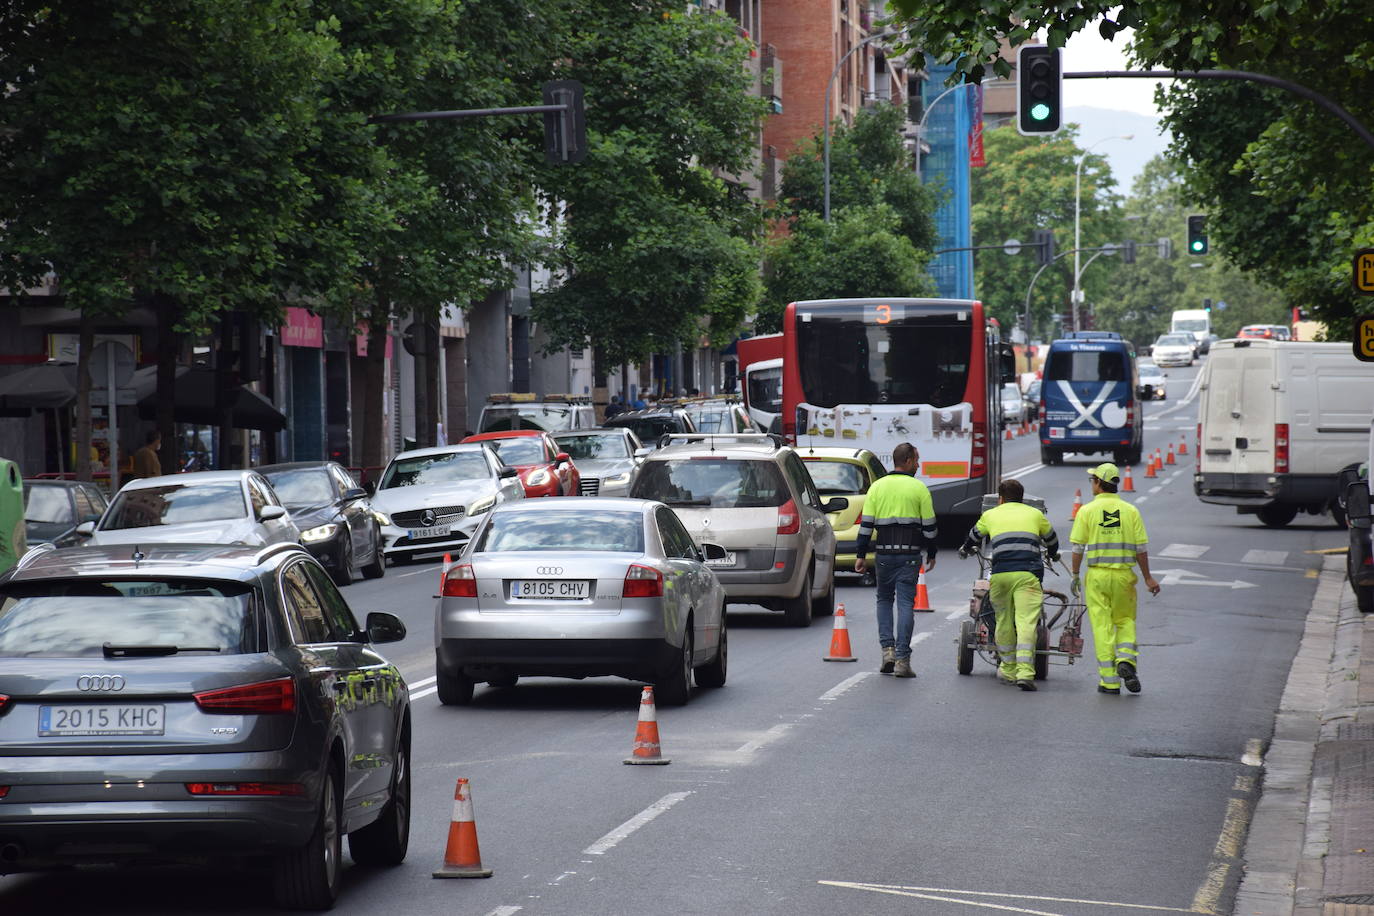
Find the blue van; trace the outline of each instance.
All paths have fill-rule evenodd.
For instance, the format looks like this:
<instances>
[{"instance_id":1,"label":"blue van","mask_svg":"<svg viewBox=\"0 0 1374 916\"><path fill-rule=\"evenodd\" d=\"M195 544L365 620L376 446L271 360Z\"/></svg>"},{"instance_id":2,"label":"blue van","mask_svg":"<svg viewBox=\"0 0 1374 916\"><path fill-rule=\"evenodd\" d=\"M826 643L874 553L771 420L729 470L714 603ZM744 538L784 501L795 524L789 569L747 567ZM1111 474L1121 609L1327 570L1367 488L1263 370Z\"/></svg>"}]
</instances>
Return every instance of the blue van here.
<instances>
[{"instance_id":1,"label":"blue van","mask_svg":"<svg viewBox=\"0 0 1374 916\"><path fill-rule=\"evenodd\" d=\"M1138 366L1133 344L1118 337L1058 339L1051 343L1043 368L1039 410L1041 459L1046 465L1060 465L1066 452L1110 454L1117 465L1140 463L1143 447L1143 415L1138 399Z\"/></svg>"}]
</instances>

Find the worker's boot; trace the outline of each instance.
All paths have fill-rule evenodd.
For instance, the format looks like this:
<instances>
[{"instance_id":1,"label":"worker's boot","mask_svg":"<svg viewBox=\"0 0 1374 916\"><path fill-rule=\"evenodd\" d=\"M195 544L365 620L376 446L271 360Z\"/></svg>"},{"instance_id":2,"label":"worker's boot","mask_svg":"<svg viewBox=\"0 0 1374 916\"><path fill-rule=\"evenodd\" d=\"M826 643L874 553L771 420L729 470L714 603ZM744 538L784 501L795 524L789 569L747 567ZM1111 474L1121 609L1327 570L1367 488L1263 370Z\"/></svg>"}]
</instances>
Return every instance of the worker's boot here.
<instances>
[{"instance_id":1,"label":"worker's boot","mask_svg":"<svg viewBox=\"0 0 1374 916\"><path fill-rule=\"evenodd\" d=\"M894 677L901 678L914 678L915 674L911 667L909 659L903 658L896 661L893 673Z\"/></svg>"},{"instance_id":2,"label":"worker's boot","mask_svg":"<svg viewBox=\"0 0 1374 916\"><path fill-rule=\"evenodd\" d=\"M1130 662L1126 661L1119 661L1116 666L1117 674L1121 677L1126 689L1133 693L1137 693L1141 692L1141 684L1134 665Z\"/></svg>"},{"instance_id":3,"label":"worker's boot","mask_svg":"<svg viewBox=\"0 0 1374 916\"><path fill-rule=\"evenodd\" d=\"M895 661L895 647L881 647L882 657L880 669L880 673L893 673Z\"/></svg>"}]
</instances>

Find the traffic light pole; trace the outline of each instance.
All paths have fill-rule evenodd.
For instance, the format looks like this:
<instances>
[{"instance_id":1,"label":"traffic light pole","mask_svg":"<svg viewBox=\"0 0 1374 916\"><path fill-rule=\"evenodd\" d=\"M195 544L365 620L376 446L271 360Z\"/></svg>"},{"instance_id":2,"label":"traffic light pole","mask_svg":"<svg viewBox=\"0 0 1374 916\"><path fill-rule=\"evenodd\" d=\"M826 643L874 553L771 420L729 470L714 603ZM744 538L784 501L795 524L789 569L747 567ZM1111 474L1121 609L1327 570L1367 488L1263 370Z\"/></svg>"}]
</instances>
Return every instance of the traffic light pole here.
<instances>
[{"instance_id":1,"label":"traffic light pole","mask_svg":"<svg viewBox=\"0 0 1374 916\"><path fill-rule=\"evenodd\" d=\"M1027 290L1024 306L1024 324L1028 344L1031 338L1031 297L1035 283L1044 270L1060 259L1070 254L1076 255L1081 251L1092 251L1096 253L1081 266L1084 270L1097 257L1109 250L1115 251L1115 248L1099 246L1090 248L1075 248L1058 253L1054 256L1053 260L1042 265L1033 276ZM1077 330L1077 310L1076 305L1073 312L1074 316L1075 330Z\"/></svg>"}]
</instances>

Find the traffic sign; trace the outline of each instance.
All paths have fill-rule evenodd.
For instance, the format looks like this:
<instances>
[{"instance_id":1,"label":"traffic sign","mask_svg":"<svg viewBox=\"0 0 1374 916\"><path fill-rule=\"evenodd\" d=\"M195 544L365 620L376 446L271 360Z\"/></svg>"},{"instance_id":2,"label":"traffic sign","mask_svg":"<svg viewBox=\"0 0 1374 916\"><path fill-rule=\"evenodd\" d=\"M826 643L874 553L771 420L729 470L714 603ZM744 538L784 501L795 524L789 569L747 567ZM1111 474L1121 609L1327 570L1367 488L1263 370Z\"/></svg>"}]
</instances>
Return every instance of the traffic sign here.
<instances>
[{"instance_id":1,"label":"traffic sign","mask_svg":"<svg viewBox=\"0 0 1374 916\"><path fill-rule=\"evenodd\" d=\"M1374 362L1374 314L1357 316L1354 323L1353 348L1355 359L1366 362Z\"/></svg>"},{"instance_id":2,"label":"traffic sign","mask_svg":"<svg viewBox=\"0 0 1374 916\"><path fill-rule=\"evenodd\" d=\"M1374 248L1364 248L1356 251L1352 261L1352 281L1355 292L1362 295L1374 295Z\"/></svg>"}]
</instances>

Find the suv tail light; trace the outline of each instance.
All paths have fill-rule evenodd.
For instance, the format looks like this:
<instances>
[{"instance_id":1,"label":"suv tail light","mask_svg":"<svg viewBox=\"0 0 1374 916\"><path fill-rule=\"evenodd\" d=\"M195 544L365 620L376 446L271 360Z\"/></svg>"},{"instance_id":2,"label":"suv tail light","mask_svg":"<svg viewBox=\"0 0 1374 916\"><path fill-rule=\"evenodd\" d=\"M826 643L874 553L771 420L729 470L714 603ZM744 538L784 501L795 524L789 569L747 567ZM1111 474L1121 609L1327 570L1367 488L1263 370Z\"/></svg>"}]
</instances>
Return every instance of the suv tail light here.
<instances>
[{"instance_id":1,"label":"suv tail light","mask_svg":"<svg viewBox=\"0 0 1374 916\"><path fill-rule=\"evenodd\" d=\"M1289 469L1289 427L1287 423L1275 424L1274 441L1274 473L1287 473Z\"/></svg>"},{"instance_id":2,"label":"suv tail light","mask_svg":"<svg viewBox=\"0 0 1374 916\"><path fill-rule=\"evenodd\" d=\"M447 597L456 597L477 598L477 588L474 569L470 564L463 564L453 568L444 574L441 590L441 595Z\"/></svg>"},{"instance_id":3,"label":"suv tail light","mask_svg":"<svg viewBox=\"0 0 1374 916\"><path fill-rule=\"evenodd\" d=\"M10 787L5 785L0 785L0 799L5 798L9 791Z\"/></svg>"},{"instance_id":4,"label":"suv tail light","mask_svg":"<svg viewBox=\"0 0 1374 916\"><path fill-rule=\"evenodd\" d=\"M10 700L9 696L0 694L0 715L4 714L8 707Z\"/></svg>"},{"instance_id":5,"label":"suv tail light","mask_svg":"<svg viewBox=\"0 0 1374 916\"><path fill-rule=\"evenodd\" d=\"M296 710L294 681L290 676L253 684L202 692L193 695L193 699L201 711L208 713L229 714L269 714L292 713Z\"/></svg>"},{"instance_id":6,"label":"suv tail light","mask_svg":"<svg viewBox=\"0 0 1374 916\"><path fill-rule=\"evenodd\" d=\"M981 477L985 475L987 470L987 423L976 421L972 425L972 447L970 477Z\"/></svg>"},{"instance_id":7,"label":"suv tail light","mask_svg":"<svg viewBox=\"0 0 1374 916\"><path fill-rule=\"evenodd\" d=\"M798 534L800 529L799 514L795 501L790 499L778 509L776 534L783 535Z\"/></svg>"},{"instance_id":8,"label":"suv tail light","mask_svg":"<svg viewBox=\"0 0 1374 916\"><path fill-rule=\"evenodd\" d=\"M230 782L228 783L185 783L186 790L193 796L303 796L305 792L304 784L295 783L271 783L249 782L240 783Z\"/></svg>"},{"instance_id":9,"label":"suv tail light","mask_svg":"<svg viewBox=\"0 0 1374 916\"><path fill-rule=\"evenodd\" d=\"M664 592L664 576L658 569L638 564L631 564L623 581L622 598L646 598L661 597Z\"/></svg>"}]
</instances>

